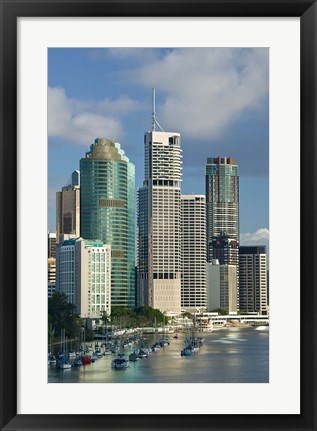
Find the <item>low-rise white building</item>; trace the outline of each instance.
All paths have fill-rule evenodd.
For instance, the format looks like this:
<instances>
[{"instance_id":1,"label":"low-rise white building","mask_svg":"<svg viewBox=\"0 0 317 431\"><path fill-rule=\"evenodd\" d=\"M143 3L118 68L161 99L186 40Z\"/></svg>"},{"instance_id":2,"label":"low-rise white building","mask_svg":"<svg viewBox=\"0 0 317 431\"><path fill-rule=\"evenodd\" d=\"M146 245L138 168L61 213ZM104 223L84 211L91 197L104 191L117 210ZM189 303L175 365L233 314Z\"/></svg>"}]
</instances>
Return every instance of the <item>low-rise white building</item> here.
<instances>
[{"instance_id":1,"label":"low-rise white building","mask_svg":"<svg viewBox=\"0 0 317 431\"><path fill-rule=\"evenodd\" d=\"M56 255L56 290L67 295L68 301L76 306L77 313L82 317L99 317L105 312L110 316L111 308L111 247L98 240L86 240L81 238L65 240L57 246Z\"/></svg>"}]
</instances>

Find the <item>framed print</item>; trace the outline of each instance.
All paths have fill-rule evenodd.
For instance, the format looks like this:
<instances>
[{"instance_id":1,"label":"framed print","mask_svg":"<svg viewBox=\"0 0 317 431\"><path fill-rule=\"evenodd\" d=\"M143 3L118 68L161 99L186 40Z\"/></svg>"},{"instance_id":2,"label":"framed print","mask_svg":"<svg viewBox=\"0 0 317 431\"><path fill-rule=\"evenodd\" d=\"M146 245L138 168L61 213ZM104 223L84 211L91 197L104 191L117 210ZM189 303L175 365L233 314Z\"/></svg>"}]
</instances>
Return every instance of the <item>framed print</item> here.
<instances>
[{"instance_id":1,"label":"framed print","mask_svg":"<svg viewBox=\"0 0 317 431\"><path fill-rule=\"evenodd\" d=\"M282 429L316 430L316 297L315 290L316 114L316 2L296 0L279 2L255 1L150 2L124 1L45 1L40 2L0 0L1 26L1 340L1 430L45 429L122 429ZM186 264L179 273L157 266L157 272L141 270L140 258L145 258L143 268L155 267L155 254L149 242L157 239L157 250L169 244L168 256L178 266L177 241L182 241L178 262L191 261L196 243L186 241L185 215L206 201L209 212L221 214L207 223L221 226L221 233L209 236L207 250L213 286L219 276L218 297L206 293L210 305L202 310L186 302ZM75 329L80 335L69 342L61 327L60 345L52 348L52 308L47 309L47 232L55 229L65 236L56 249L57 274L71 267L68 262L76 253L87 254L86 295L74 314L85 318ZM90 221L92 198L106 175L114 189L98 198L96 214L116 214L124 208L135 208L134 195L138 187L138 211L147 222L128 218L120 229L134 243L123 252L102 236L104 231L92 232L97 222ZM244 257L246 266L251 254L265 254L263 243L269 236L269 307L267 299L267 271L263 269L253 273L265 272L265 311L243 305ZM119 343L140 343L133 349L139 360L144 343L145 325L155 329L145 346L151 346L151 357L132 364L132 349L129 370L111 370L123 364L123 354L111 363L108 338ZM68 364L60 354L85 347L92 327L103 343L79 359L96 356L96 363L75 372L75 358ZM78 173L75 163L80 163L81 195L77 206L81 208L81 232L63 226L74 222L59 200L71 190L76 201ZM136 299L126 292L121 260L130 255L130 268L135 276L135 236L138 231L138 262ZM240 194L240 209L230 205L230 214L207 197L230 193L219 185L226 182L230 167L231 195ZM239 267L213 254L221 241L236 250ZM143 329L141 339L116 334L112 326L126 331L132 320ZM172 325L171 345L155 353L159 324L164 335ZM205 333L205 346L197 345L196 326L209 322L214 329ZM237 303L223 300L220 280L233 278L228 291ZM145 319L145 304L164 311L151 320ZM45 364L48 344L52 358L58 355L59 369ZM119 228L112 225L119 219L102 219L114 238ZM100 165L100 153L112 154L111 165ZM168 134L163 156L158 157L158 145ZM205 182L206 169L206 196L196 186L201 179ZM182 306L182 322L172 307ZM167 212L155 214L158 202ZM92 176L95 182L85 198ZM62 281L58 279L58 292L63 292ZM106 373L98 364L109 364ZM167 176L172 164L174 178ZM216 327L220 323L226 327L222 332ZM155 177L156 170L167 177ZM70 182L64 177L73 171ZM236 177L240 167L240 186ZM238 218L237 230L231 227ZM245 180L241 172L250 172ZM126 305L130 312L121 314Z\"/></svg>"}]
</instances>

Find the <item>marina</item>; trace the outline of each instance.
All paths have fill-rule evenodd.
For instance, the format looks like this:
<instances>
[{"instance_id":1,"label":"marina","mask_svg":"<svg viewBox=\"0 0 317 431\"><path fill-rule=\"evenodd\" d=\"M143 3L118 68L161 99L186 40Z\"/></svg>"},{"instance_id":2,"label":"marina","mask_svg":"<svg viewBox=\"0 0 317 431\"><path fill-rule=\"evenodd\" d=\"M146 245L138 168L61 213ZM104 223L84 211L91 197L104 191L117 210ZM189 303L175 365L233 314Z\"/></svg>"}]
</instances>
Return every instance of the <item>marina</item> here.
<instances>
[{"instance_id":1,"label":"marina","mask_svg":"<svg viewBox=\"0 0 317 431\"><path fill-rule=\"evenodd\" d=\"M103 354L108 351L106 347L101 348L101 342L97 340L97 350L100 348L100 354L95 360L81 366L72 366L68 369L60 369L57 364L48 365L48 383L55 383L269 383L269 326L259 326L255 327L235 327L216 329L210 332L196 334L203 339L202 345L189 355L181 355L189 344L186 333L175 334L169 336L169 343L154 349L156 334L145 335L142 340L135 343L127 343L126 347L120 346L120 351L116 350L110 354ZM125 356L120 357L128 362L128 366L124 365L120 368L114 367L113 362L119 358L120 353ZM96 353L96 346L93 342L85 356L92 358Z\"/></svg>"}]
</instances>

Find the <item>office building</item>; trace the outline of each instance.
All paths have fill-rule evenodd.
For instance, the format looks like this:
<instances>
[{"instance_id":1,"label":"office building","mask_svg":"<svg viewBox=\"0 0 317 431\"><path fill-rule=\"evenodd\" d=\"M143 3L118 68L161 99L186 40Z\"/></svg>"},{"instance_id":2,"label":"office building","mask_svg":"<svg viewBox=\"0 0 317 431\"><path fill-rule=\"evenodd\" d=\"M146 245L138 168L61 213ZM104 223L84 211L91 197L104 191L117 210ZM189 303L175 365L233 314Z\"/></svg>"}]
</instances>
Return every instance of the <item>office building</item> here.
<instances>
[{"instance_id":1,"label":"office building","mask_svg":"<svg viewBox=\"0 0 317 431\"><path fill-rule=\"evenodd\" d=\"M80 186L80 172L77 170L76 170L72 172L71 177L71 184L73 187L78 186Z\"/></svg>"},{"instance_id":2,"label":"office building","mask_svg":"<svg viewBox=\"0 0 317 431\"><path fill-rule=\"evenodd\" d=\"M52 233L48 232L48 258L55 258L56 256L56 233Z\"/></svg>"},{"instance_id":3,"label":"office building","mask_svg":"<svg viewBox=\"0 0 317 431\"><path fill-rule=\"evenodd\" d=\"M240 308L241 312L257 312L260 314L267 314L268 305L267 290L267 273L266 250L266 246L239 246L239 277L240 299Z\"/></svg>"},{"instance_id":4,"label":"office building","mask_svg":"<svg viewBox=\"0 0 317 431\"><path fill-rule=\"evenodd\" d=\"M221 265L217 259L213 259L211 263L207 263L207 307L208 311L220 309L224 310L228 313L235 313L238 311L237 306L237 284L236 265Z\"/></svg>"},{"instance_id":5,"label":"office building","mask_svg":"<svg viewBox=\"0 0 317 431\"><path fill-rule=\"evenodd\" d=\"M78 182L79 175L78 171L74 171L70 179L72 183L62 187L62 190L56 193L56 235L57 243L61 242L60 241L60 235L65 234L72 234L79 238L80 234L80 189Z\"/></svg>"},{"instance_id":6,"label":"office building","mask_svg":"<svg viewBox=\"0 0 317 431\"><path fill-rule=\"evenodd\" d=\"M56 287L56 258L54 257L49 257L48 260L48 299L52 298L53 294L55 293Z\"/></svg>"},{"instance_id":7,"label":"office building","mask_svg":"<svg viewBox=\"0 0 317 431\"><path fill-rule=\"evenodd\" d=\"M181 304L182 308L189 312L194 312L206 308L206 285L207 281L206 268L206 213L205 196L201 195L181 195L181 227L182 249L182 267L181 290Z\"/></svg>"},{"instance_id":8,"label":"office building","mask_svg":"<svg viewBox=\"0 0 317 431\"><path fill-rule=\"evenodd\" d=\"M145 304L164 312L170 311L177 313L181 311L181 207L182 153L179 133L163 131L156 119L155 108L155 94L153 94L152 130L145 133L144 139L145 149L145 177L142 188L138 189L138 304ZM160 130L156 130L157 126Z\"/></svg>"},{"instance_id":9,"label":"office building","mask_svg":"<svg viewBox=\"0 0 317 431\"><path fill-rule=\"evenodd\" d=\"M81 237L92 240L97 239L111 246L111 260L112 264L111 277L111 299L112 307L135 307L135 168L117 142L102 138L97 138L90 148L85 157L80 160L81 191L80 208L81 219L80 224Z\"/></svg>"},{"instance_id":10,"label":"office building","mask_svg":"<svg viewBox=\"0 0 317 431\"><path fill-rule=\"evenodd\" d=\"M111 306L111 247L98 240L91 241L80 238L66 240L57 246L56 269L56 290L66 295L68 301L76 306L76 312L82 317L86 317L90 318L99 317L104 313L110 316Z\"/></svg>"}]
</instances>

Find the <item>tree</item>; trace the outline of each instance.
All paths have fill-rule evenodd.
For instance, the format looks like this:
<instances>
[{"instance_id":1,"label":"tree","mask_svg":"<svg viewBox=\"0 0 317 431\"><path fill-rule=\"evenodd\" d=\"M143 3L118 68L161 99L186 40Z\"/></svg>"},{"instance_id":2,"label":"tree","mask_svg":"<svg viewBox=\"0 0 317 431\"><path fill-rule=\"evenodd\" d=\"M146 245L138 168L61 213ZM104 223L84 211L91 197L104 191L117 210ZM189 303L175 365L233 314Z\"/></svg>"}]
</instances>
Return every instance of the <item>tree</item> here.
<instances>
[{"instance_id":1,"label":"tree","mask_svg":"<svg viewBox=\"0 0 317 431\"><path fill-rule=\"evenodd\" d=\"M53 331L55 335L59 335L62 329L65 329L65 335L68 337L76 337L80 333L80 329L82 325L81 319L76 312L76 307L72 304L67 301L67 296L58 292L55 292L53 296L48 301L48 325L52 333Z\"/></svg>"}]
</instances>

